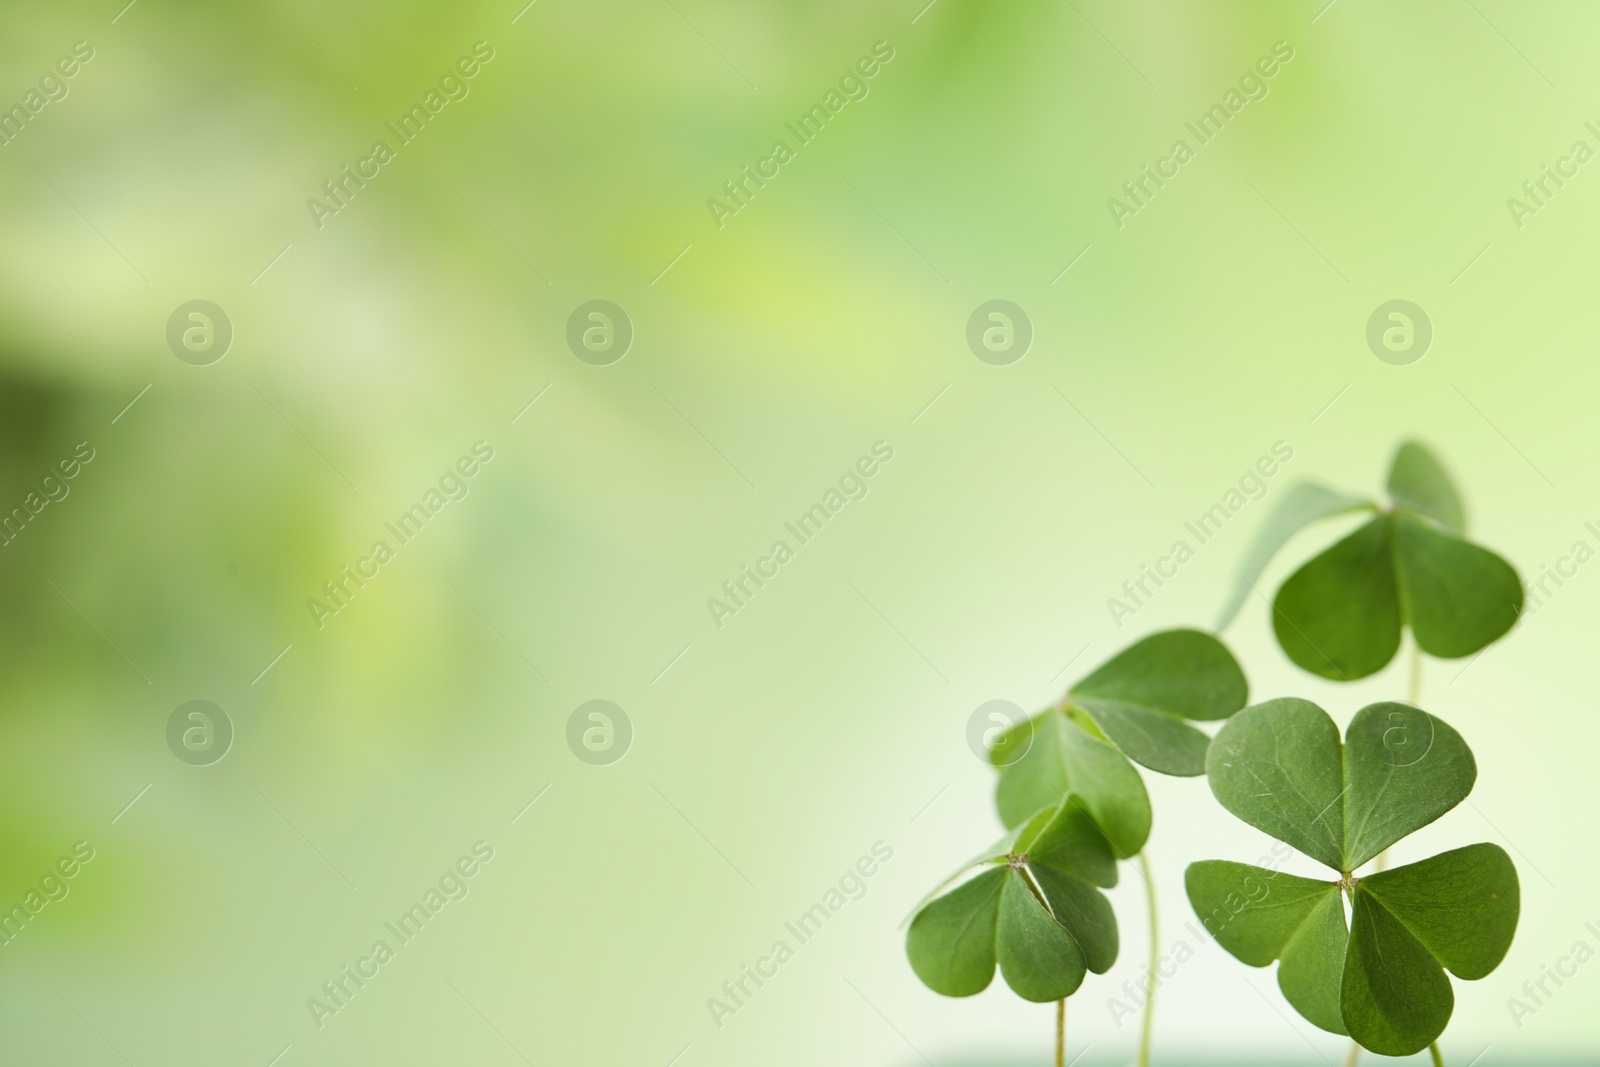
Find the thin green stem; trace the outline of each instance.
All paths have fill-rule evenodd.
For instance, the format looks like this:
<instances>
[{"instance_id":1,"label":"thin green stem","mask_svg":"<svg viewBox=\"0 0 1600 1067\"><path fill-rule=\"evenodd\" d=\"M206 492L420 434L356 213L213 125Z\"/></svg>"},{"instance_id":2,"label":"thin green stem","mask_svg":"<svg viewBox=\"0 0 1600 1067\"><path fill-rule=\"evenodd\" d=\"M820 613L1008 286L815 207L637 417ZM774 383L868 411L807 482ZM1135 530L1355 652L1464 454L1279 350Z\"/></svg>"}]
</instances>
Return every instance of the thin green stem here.
<instances>
[{"instance_id":1,"label":"thin green stem","mask_svg":"<svg viewBox=\"0 0 1600 1067\"><path fill-rule=\"evenodd\" d=\"M1444 1061L1436 1041L1429 1045L1429 1051L1432 1059L1433 1067L1445 1067Z\"/></svg>"},{"instance_id":2,"label":"thin green stem","mask_svg":"<svg viewBox=\"0 0 1600 1067\"><path fill-rule=\"evenodd\" d=\"M1066 999L1059 1000L1056 1021L1056 1042L1055 1067L1063 1067L1065 1050L1065 1023Z\"/></svg>"},{"instance_id":3,"label":"thin green stem","mask_svg":"<svg viewBox=\"0 0 1600 1067\"><path fill-rule=\"evenodd\" d=\"M1413 639L1412 650L1409 693L1409 702L1414 706L1420 706L1423 661L1421 648Z\"/></svg>"},{"instance_id":4,"label":"thin green stem","mask_svg":"<svg viewBox=\"0 0 1600 1067\"><path fill-rule=\"evenodd\" d=\"M1136 1067L1148 1067L1152 1037L1153 1015L1160 947L1157 901L1149 864L1146 854L1141 850L1138 858L1146 889L1149 924L1150 953L1145 1005L1143 1015L1141 1037Z\"/></svg>"},{"instance_id":5,"label":"thin green stem","mask_svg":"<svg viewBox=\"0 0 1600 1067\"><path fill-rule=\"evenodd\" d=\"M1355 1067L1359 1061L1362 1049L1360 1045L1352 1041L1351 1045L1344 1062L1344 1067Z\"/></svg>"}]
</instances>

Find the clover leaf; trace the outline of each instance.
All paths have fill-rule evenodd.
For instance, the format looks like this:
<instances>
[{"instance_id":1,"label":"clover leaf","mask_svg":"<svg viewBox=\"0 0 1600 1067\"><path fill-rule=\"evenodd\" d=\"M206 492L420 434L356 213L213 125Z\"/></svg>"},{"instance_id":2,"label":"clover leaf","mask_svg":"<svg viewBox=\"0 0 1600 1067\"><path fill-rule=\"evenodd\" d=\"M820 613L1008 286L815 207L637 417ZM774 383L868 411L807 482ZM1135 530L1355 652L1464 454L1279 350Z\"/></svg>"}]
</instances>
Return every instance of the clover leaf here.
<instances>
[{"instance_id":1,"label":"clover leaf","mask_svg":"<svg viewBox=\"0 0 1600 1067\"><path fill-rule=\"evenodd\" d=\"M1015 827L1043 807L1057 805L1066 794L1073 793L1122 858L1132 856L1142 848L1151 828L1151 809L1143 781L1129 760L1163 773L1192 777L1204 773L1209 737L1188 722L1224 720L1245 705L1248 685L1235 659L1216 637L1199 631L1180 629L1153 634L1130 646L1072 687L1059 705L1009 729L993 747L992 758L1002 771L996 798L1002 822Z\"/></svg>"},{"instance_id":2,"label":"clover leaf","mask_svg":"<svg viewBox=\"0 0 1600 1067\"><path fill-rule=\"evenodd\" d=\"M1374 518L1299 568L1280 588L1273 602L1273 625L1278 641L1293 662L1312 673L1334 680L1356 680L1384 668L1398 651L1402 630L1409 625L1419 649L1439 658L1458 658L1473 654L1505 634L1517 620L1525 594L1515 570L1499 556L1465 539L1465 513L1459 494L1437 458L1417 442L1405 442L1394 457L1387 485L1393 507L1383 510L1375 503L1308 484L1293 486L1254 543L1219 621L1219 631L1230 622L1272 557L1298 530L1321 519L1360 510L1374 511Z\"/></svg>"},{"instance_id":3,"label":"clover leaf","mask_svg":"<svg viewBox=\"0 0 1600 1067\"><path fill-rule=\"evenodd\" d=\"M1111 905L1097 887L1110 888L1116 884L1115 860L1107 841L1070 797L1053 807L1038 812L972 865L989 869L919 907L907 933L906 952L916 975L933 990L948 996L971 996L989 987L997 964L1008 985L1022 998L1039 1003L1064 999L1079 988L1087 971L1104 974L1116 960L1119 934Z\"/></svg>"},{"instance_id":4,"label":"clover leaf","mask_svg":"<svg viewBox=\"0 0 1600 1067\"><path fill-rule=\"evenodd\" d=\"M1437 1039L1453 1012L1454 996L1446 971L1463 980L1481 979L1496 968L1510 947L1519 914L1519 881L1510 857L1495 844L1475 844L1392 870L1355 878L1353 871L1405 836L1441 817L1464 799L1476 780L1475 761L1459 734L1438 718L1408 705L1386 702L1365 707L1353 718L1342 743L1332 718L1311 702L1287 697L1246 708L1219 730L1207 758L1207 776L1218 801L1234 815L1339 872L1338 881L1322 881L1227 861L1205 861L1189 866L1185 884L1195 912L1223 948L1249 966L1263 967L1279 961L1278 982L1287 1000L1310 1022L1330 1032L1346 1034L1372 1052L1394 1056L1413 1055ZM1352 910L1347 928L1341 892L1349 897Z\"/></svg>"}]
</instances>

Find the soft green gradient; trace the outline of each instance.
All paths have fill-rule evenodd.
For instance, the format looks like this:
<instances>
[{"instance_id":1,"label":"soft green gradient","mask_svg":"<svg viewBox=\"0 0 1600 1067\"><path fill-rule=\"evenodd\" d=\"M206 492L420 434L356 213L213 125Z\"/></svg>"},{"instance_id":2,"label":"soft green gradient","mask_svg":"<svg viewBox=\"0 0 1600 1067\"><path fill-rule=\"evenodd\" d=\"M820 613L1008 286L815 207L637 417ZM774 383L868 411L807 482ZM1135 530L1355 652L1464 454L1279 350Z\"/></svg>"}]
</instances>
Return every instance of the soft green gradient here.
<instances>
[{"instance_id":1,"label":"soft green gradient","mask_svg":"<svg viewBox=\"0 0 1600 1067\"><path fill-rule=\"evenodd\" d=\"M449 1063L744 1064L1045 1062L1054 1012L1004 991L948 1002L916 982L897 927L925 889L996 836L991 773L965 746L967 716L996 697L1033 709L1137 635L1213 619L1249 538L1292 478L1375 493L1396 442L1413 434L1438 448L1465 489L1472 535L1535 576L1597 524L1593 267L1600 170L1588 165L1519 231L1504 202L1600 118L1591 51L1600 13L1580 4L1172 3L579 3L240 5L115 0L7 9L0 103L13 101L79 39L95 57L1 155L0 506L9 508L82 439L97 457L1 554L0 902L14 901L80 838L97 856L0 956L0 1062L24 1064L269 1064ZM1396 863L1482 839L1507 844L1523 878L1524 919L1508 960L1484 982L1458 984L1447 1062L1534 1063L1594 1049L1598 963L1517 1027L1505 1001L1596 924L1595 565L1473 665L1428 663L1422 703L1463 732L1481 767L1471 802L1397 848ZM1162 988L1156 1060L1337 1060L1345 1043L1299 1023L1271 981L1209 945ZM1186 937L1181 869L1201 856L1255 861L1269 842L1225 815L1200 781L1150 776L1165 939ZM319 232L304 203L480 39L497 52L470 88ZM305 603L479 439L493 443L494 462L320 632ZM480 838L496 859L324 1029L305 1002ZM881 39L896 57L721 231L704 203ZM1105 605L1278 440L1295 450L1283 473L1120 630ZM1296 51L1269 86L1119 231L1105 203L1281 39ZM880 439L895 456L797 558L719 630L705 604ZM1345 690L1289 666L1255 600L1227 633L1258 698L1301 694L1345 722L1362 704L1404 695L1406 661ZM1071 1002L1069 1040L1092 1063L1131 1059L1137 1026L1106 1007L1146 958L1141 885L1130 868L1116 892L1124 952ZM880 839L895 857L720 1030L705 1005ZM165 747L167 715L196 696L222 704L238 730L231 753L209 769L184 766ZM163 340L172 308L199 296L226 308L237 332L228 357L206 369L180 364ZM566 351L566 316L596 296L625 306L638 334L623 362L596 369ZM972 308L997 297L1023 305L1037 332L1031 352L1009 368L979 363L962 337ZM566 717L597 696L626 708L636 737L621 763L591 768L566 750ZM1363 341L1372 308L1403 296L1432 316L1433 350L1408 368L1380 363ZM1264 592L1346 524L1300 536L1265 576Z\"/></svg>"}]
</instances>

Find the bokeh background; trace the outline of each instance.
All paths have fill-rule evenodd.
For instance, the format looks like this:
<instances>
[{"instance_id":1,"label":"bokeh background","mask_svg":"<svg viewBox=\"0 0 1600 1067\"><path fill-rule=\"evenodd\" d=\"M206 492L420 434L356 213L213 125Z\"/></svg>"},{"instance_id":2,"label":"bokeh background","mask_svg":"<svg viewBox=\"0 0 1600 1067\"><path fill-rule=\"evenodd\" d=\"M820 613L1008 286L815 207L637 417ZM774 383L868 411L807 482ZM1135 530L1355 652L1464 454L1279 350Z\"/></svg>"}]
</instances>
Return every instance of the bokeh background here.
<instances>
[{"instance_id":1,"label":"bokeh background","mask_svg":"<svg viewBox=\"0 0 1600 1067\"><path fill-rule=\"evenodd\" d=\"M1035 708L1138 635L1212 621L1247 542L1291 479L1375 492L1397 441L1415 435L1441 451L1467 491L1473 534L1534 576L1582 541L1598 549L1593 281L1600 181L1585 165L1518 226L1506 201L1583 141L1600 150L1594 7L1483 0L1215 4L926 0L361 3L72 2L4 7L0 104L18 103L80 40L94 55L0 152L0 508L17 506L83 441L95 456L0 554L0 903L18 902L80 840L95 856L0 953L0 1061L24 1065L512 1063L676 1065L1045 1063L1053 1015L1003 988L956 1002L922 988L903 959L901 921L926 889L997 834L992 773L967 749L967 717L992 698ZM1487 981L1463 984L1443 1047L1450 1064L1555 1063L1594 1055L1600 964L1586 967L1533 1016L1514 1021L1506 1001L1598 924L1593 647L1600 567L1583 566L1519 629L1472 664L1427 664L1422 702L1465 734L1481 765L1473 800L1396 849L1396 863L1481 839L1508 846L1524 880L1523 922L1509 958ZM1299 1020L1272 981L1208 945L1162 988L1156 1011L1157 1062L1338 1063L1346 1043ZM1202 782L1149 775L1164 943L1187 938L1182 868L1196 858L1256 859L1269 842L1220 811ZM1084 1064L1129 1062L1137 1027L1108 1008L1147 954L1142 887L1130 869L1116 893L1124 953L1070 1002L1069 1046ZM1404 693L1404 662L1348 688L1300 674L1277 651L1259 600L1227 632L1258 697L1308 695L1345 722L1360 705ZM1116 626L1105 604L1280 440L1294 458L1158 595ZM880 440L894 451L868 487L720 628L705 604ZM468 887L320 1028L306 1004L480 840L494 850ZM495 458L320 629L306 604L480 440ZM893 859L734 1016L715 1023L706 1005L878 841ZM624 307L636 334L623 360L593 367L567 348L567 318L592 298ZM166 741L172 710L195 698L217 703L235 730L225 758L202 768L178 760ZM966 319L991 298L1022 306L1035 334L1022 360L995 367L967 349ZM1390 366L1366 345L1368 316L1394 298L1422 306L1435 334L1421 361ZM224 308L235 336L221 361L195 367L167 347L168 317L195 298ZM624 759L592 766L568 748L568 717L589 699L615 701L633 727ZM494 56L410 145L385 130L481 40ZM809 145L785 130L880 41L894 56ZM1294 55L1208 145L1185 130L1279 42ZM382 138L397 157L319 229L305 203ZM782 138L796 156L719 229L705 202ZM1182 138L1196 156L1119 229L1106 202ZM1335 522L1301 536L1267 582L1340 532Z\"/></svg>"}]
</instances>

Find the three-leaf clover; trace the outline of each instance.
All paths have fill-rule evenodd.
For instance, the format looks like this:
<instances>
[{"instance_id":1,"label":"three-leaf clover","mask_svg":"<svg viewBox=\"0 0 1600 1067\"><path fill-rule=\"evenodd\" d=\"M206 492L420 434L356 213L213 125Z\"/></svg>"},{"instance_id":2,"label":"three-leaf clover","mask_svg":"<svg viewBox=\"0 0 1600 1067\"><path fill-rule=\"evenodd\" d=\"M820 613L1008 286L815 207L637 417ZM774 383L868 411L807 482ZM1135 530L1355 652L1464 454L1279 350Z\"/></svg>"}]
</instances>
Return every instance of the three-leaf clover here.
<instances>
[{"instance_id":1,"label":"three-leaf clover","mask_svg":"<svg viewBox=\"0 0 1600 1067\"><path fill-rule=\"evenodd\" d=\"M1358 511L1373 512L1372 519L1298 569L1277 592L1271 613L1277 640L1291 660L1311 673L1334 680L1356 680L1384 668L1398 651L1402 629L1409 626L1419 649L1441 659L1472 655L1506 633L1516 621L1525 595L1515 570L1503 558L1465 539L1465 511L1458 493L1436 456L1414 441L1400 446L1387 477L1391 507L1305 483L1291 487L1248 553L1237 584L1219 619L1219 632L1232 620L1271 558L1297 531L1320 519Z\"/></svg>"},{"instance_id":2,"label":"three-leaf clover","mask_svg":"<svg viewBox=\"0 0 1600 1067\"><path fill-rule=\"evenodd\" d=\"M1204 773L1209 737L1187 722L1223 720L1245 706L1248 691L1245 677L1228 649L1214 636L1195 630L1178 629L1154 634L1128 647L1071 688L1060 704L1009 730L992 749L992 760L1002 769L995 802L1006 826L1016 826L1042 808L1059 804L1068 793L1074 794L1122 859L1141 851L1151 827L1151 807L1142 779L1128 759L1163 773L1192 777Z\"/></svg>"},{"instance_id":3,"label":"three-leaf clover","mask_svg":"<svg viewBox=\"0 0 1600 1067\"><path fill-rule=\"evenodd\" d=\"M1409 705L1379 702L1357 712L1341 745L1338 728L1324 710L1307 701L1287 697L1246 708L1220 729L1207 757L1207 774L1215 797L1232 814L1340 873L1336 881L1319 881L1223 860L1194 863L1185 874L1187 891L1194 909L1220 944L1240 961L1259 968L1279 960L1278 983L1287 1000L1309 1021L1383 1055L1402 1056L1420 1052L1439 1037L1451 1016L1455 998L1445 970L1464 980L1481 979L1496 968L1510 947L1519 914L1519 881L1506 852L1492 844L1471 845L1399 868L1356 878L1352 873L1392 844L1451 810L1471 791L1477 773L1472 754L1458 733L1439 719ZM1348 929L1341 893L1349 895L1352 910Z\"/></svg>"},{"instance_id":4,"label":"three-leaf clover","mask_svg":"<svg viewBox=\"0 0 1600 1067\"><path fill-rule=\"evenodd\" d=\"M1064 999L1079 988L1087 971L1104 974L1116 960L1119 934L1111 905L1097 887L1112 888L1117 882L1115 859L1106 840L1069 798L1036 814L956 875L979 866L987 870L921 907L910 925L905 948L917 976L934 991L950 996L971 996L989 987L997 964L1008 985L1022 998L1039 1003Z\"/></svg>"}]
</instances>

